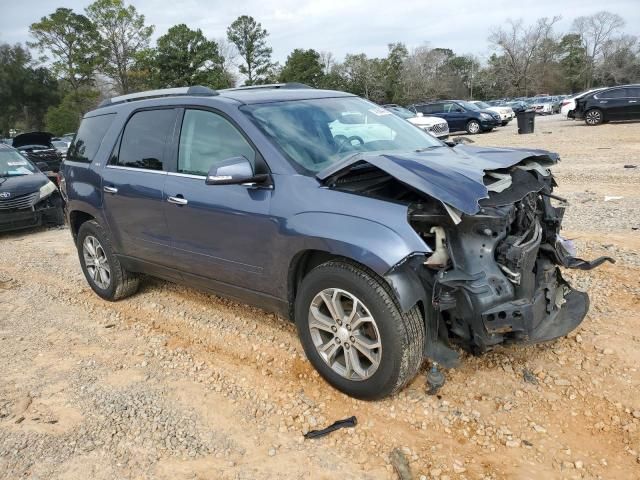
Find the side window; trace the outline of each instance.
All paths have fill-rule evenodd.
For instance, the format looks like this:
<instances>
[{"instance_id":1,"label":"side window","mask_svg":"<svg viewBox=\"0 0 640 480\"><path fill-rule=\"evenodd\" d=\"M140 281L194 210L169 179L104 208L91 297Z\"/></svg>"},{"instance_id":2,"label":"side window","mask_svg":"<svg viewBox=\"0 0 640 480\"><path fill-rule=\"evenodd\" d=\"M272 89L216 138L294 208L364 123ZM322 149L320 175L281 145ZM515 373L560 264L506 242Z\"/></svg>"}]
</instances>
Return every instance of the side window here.
<instances>
[{"instance_id":1,"label":"side window","mask_svg":"<svg viewBox=\"0 0 640 480\"><path fill-rule=\"evenodd\" d=\"M613 99L624 98L627 96L626 92L622 89L618 88L619 89L614 89L606 91L603 92L597 95L599 99Z\"/></svg>"},{"instance_id":2,"label":"side window","mask_svg":"<svg viewBox=\"0 0 640 480\"><path fill-rule=\"evenodd\" d=\"M207 175L211 167L232 157L245 156L255 167L255 152L252 147L237 129L230 122L220 115L205 110L186 110L183 119L179 145L178 164L178 172L187 174L202 175Z\"/></svg>"},{"instance_id":3,"label":"side window","mask_svg":"<svg viewBox=\"0 0 640 480\"><path fill-rule=\"evenodd\" d=\"M426 105L422 106L420 111L424 114L441 113L443 112L442 108L442 104L428 104L430 105Z\"/></svg>"},{"instance_id":4,"label":"side window","mask_svg":"<svg viewBox=\"0 0 640 480\"><path fill-rule=\"evenodd\" d=\"M459 111L459 107L457 104L453 103L446 103L444 104L443 105L443 111L446 113L450 113Z\"/></svg>"},{"instance_id":5,"label":"side window","mask_svg":"<svg viewBox=\"0 0 640 480\"><path fill-rule=\"evenodd\" d=\"M115 114L102 115L86 118L83 120L77 133L73 141L68 150L67 156L68 160L78 162L87 163L91 163L99 148L104 136L115 118Z\"/></svg>"},{"instance_id":6,"label":"side window","mask_svg":"<svg viewBox=\"0 0 640 480\"><path fill-rule=\"evenodd\" d=\"M640 98L640 87L630 87L626 88L626 97L636 99Z\"/></svg>"},{"instance_id":7,"label":"side window","mask_svg":"<svg viewBox=\"0 0 640 480\"><path fill-rule=\"evenodd\" d=\"M127 167L161 171L165 170L164 161L164 149L167 138L171 135L175 120L176 113L175 109L144 110L136 113L128 121L123 132L119 150L116 155L112 155L110 164Z\"/></svg>"}]
</instances>

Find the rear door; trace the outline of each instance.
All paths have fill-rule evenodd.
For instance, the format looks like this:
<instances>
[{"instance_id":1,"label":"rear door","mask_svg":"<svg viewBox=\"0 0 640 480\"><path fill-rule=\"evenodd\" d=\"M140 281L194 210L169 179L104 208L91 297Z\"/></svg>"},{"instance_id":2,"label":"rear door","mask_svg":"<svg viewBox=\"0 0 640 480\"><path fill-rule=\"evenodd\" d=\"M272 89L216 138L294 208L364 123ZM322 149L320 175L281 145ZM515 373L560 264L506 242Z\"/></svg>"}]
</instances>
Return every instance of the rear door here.
<instances>
[{"instance_id":1,"label":"rear door","mask_svg":"<svg viewBox=\"0 0 640 480\"><path fill-rule=\"evenodd\" d=\"M177 169L166 177L164 207L172 241L174 267L183 272L256 291L265 291L264 266L268 264L272 254L269 247L271 240L277 233L276 224L269 215L270 204L273 190L249 185L207 185L205 181L208 171L216 164L233 157L243 156L251 162L256 173L268 173L266 166L255 149L233 123L221 113L209 110L185 109L179 136L177 156Z\"/></svg>"},{"instance_id":2,"label":"rear door","mask_svg":"<svg viewBox=\"0 0 640 480\"><path fill-rule=\"evenodd\" d=\"M173 133L178 112L174 108L139 110L130 117L112 153L107 166L103 170L103 180L102 184L105 214L112 233L119 247L119 253L145 261L168 266L171 251L168 230L164 212L163 191L167 175L167 142Z\"/></svg>"},{"instance_id":3,"label":"rear door","mask_svg":"<svg viewBox=\"0 0 640 480\"><path fill-rule=\"evenodd\" d=\"M612 88L595 94L594 97L594 106L601 109L604 112L605 120L621 120L627 118L629 105L626 91L622 88Z\"/></svg>"}]
</instances>

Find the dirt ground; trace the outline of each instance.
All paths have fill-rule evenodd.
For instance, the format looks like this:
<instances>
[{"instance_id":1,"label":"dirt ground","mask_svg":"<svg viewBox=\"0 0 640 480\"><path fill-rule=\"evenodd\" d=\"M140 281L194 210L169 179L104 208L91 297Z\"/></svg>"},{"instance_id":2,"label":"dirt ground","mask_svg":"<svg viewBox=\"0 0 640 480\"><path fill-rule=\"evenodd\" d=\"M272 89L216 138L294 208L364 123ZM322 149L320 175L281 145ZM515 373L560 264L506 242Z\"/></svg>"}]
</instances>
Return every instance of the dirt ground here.
<instances>
[{"instance_id":1,"label":"dirt ground","mask_svg":"<svg viewBox=\"0 0 640 480\"><path fill-rule=\"evenodd\" d=\"M611 254L618 262L589 272L566 271L566 278L591 295L591 311L579 329L564 339L538 346L500 348L481 357L464 356L461 367L447 372L447 382L438 397L425 395L424 369L414 382L393 398L371 403L350 399L324 383L305 359L293 326L279 317L188 288L152 279L145 280L138 295L116 303L104 302L91 292L82 275L68 229L39 230L0 235L0 479L125 479L396 479L388 454L399 447L409 460L414 479L471 479L640 478L640 123L610 124L592 128L556 116L537 119L536 134L517 136L515 124L473 138L479 145L528 146L559 151L563 160L555 170L560 186L557 193L571 200L566 219L566 235L575 239L584 258ZM304 440L301 433L356 414L359 425L318 440Z\"/></svg>"}]
</instances>

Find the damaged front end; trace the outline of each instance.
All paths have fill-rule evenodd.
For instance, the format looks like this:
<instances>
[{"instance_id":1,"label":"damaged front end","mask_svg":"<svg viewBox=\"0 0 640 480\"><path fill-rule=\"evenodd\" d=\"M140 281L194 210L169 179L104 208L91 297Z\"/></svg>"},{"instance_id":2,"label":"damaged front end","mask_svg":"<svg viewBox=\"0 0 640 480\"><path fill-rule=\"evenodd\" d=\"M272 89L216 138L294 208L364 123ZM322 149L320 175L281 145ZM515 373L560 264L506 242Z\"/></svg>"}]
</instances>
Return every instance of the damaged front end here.
<instances>
[{"instance_id":1,"label":"damaged front end","mask_svg":"<svg viewBox=\"0 0 640 480\"><path fill-rule=\"evenodd\" d=\"M396 174L386 161L366 160L423 196L403 198L409 204L408 221L429 247L431 254L412 256L385 276L397 292L408 287L401 282L420 282L424 294L420 300L424 307L429 338L425 347L425 355L446 366L455 365L458 356L447 346L450 339L478 354L494 345L507 342L532 343L547 341L566 335L581 323L590 307L587 293L574 290L562 277L559 266L588 270L613 259L603 257L591 262L576 258L572 244L559 234L564 211L563 200L553 194L554 180L548 168L558 160L553 154L500 149L488 150L457 146L462 162L445 167L470 180L477 180L470 194L470 188L460 193L463 200L457 203L444 201L443 196L435 195L438 185L421 188L421 181L429 182L429 177L420 174L418 168ZM475 158L479 175L465 175L472 170L468 161ZM470 205L475 195L475 209ZM551 201L560 202L556 207Z\"/></svg>"}]
</instances>

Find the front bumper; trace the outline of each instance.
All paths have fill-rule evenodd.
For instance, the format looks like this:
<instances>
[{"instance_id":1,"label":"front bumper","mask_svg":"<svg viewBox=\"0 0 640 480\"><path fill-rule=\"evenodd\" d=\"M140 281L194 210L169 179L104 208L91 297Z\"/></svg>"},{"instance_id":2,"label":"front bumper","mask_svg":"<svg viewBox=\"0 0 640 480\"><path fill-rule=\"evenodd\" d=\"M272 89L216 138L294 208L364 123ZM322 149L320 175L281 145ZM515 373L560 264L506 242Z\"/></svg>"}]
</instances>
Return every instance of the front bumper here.
<instances>
[{"instance_id":1,"label":"front bumper","mask_svg":"<svg viewBox=\"0 0 640 480\"><path fill-rule=\"evenodd\" d=\"M489 130L501 126L501 120L492 118L491 120L483 119L482 118L479 122L481 126L482 130Z\"/></svg>"},{"instance_id":2,"label":"front bumper","mask_svg":"<svg viewBox=\"0 0 640 480\"><path fill-rule=\"evenodd\" d=\"M58 194L53 195L29 208L4 210L0 209L0 232L4 232L31 228L49 224L58 224L65 219L62 209L62 200Z\"/></svg>"},{"instance_id":3,"label":"front bumper","mask_svg":"<svg viewBox=\"0 0 640 480\"><path fill-rule=\"evenodd\" d=\"M428 256L421 268L413 267L420 277L425 293L422 302L432 307L433 330L448 332L445 341L450 339L475 352L483 352L495 345L503 343L534 343L548 341L568 334L584 320L589 307L589 299L586 293L574 290L563 278L558 265L568 268L591 269L610 259L605 257L589 262L570 256L568 242L558 235L565 208L552 206L550 198L537 192L550 192L554 181L551 176L534 181L532 172L512 172L513 184L535 191L525 195L521 200L511 203L518 192L510 189L481 201L481 211L474 215L467 215L457 224L441 215L428 214L416 211L411 213L412 223L418 232L430 232L433 225L441 225L446 233L446 253L437 263L430 265ZM426 349L427 355L440 363L448 362L451 355L437 339L433 339Z\"/></svg>"}]
</instances>

